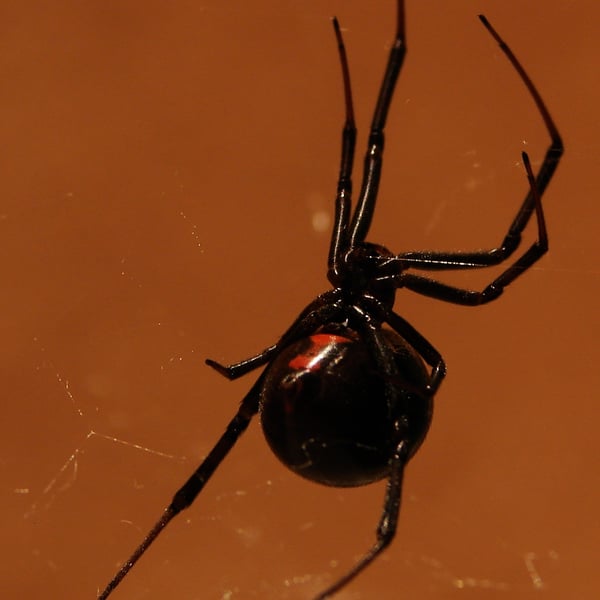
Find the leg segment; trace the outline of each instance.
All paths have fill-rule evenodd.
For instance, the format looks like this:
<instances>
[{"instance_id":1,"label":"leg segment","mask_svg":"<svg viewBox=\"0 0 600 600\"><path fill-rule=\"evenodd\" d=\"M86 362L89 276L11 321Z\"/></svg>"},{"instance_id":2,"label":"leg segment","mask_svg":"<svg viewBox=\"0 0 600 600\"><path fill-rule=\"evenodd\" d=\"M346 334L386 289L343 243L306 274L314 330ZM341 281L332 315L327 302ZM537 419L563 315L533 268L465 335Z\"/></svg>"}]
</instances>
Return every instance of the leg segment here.
<instances>
[{"instance_id":1,"label":"leg segment","mask_svg":"<svg viewBox=\"0 0 600 600\"><path fill-rule=\"evenodd\" d=\"M324 600L330 597L344 587L374 561L385 548L390 544L394 537L396 529L400 507L404 467L408 459L408 453L407 444L403 441L398 444L391 461L391 471L386 490L383 511L376 533L376 542L351 570L315 598L315 600Z\"/></svg>"},{"instance_id":2,"label":"leg segment","mask_svg":"<svg viewBox=\"0 0 600 600\"><path fill-rule=\"evenodd\" d=\"M432 368L427 389L428 394L434 395L446 374L446 365L441 355L422 334L417 331L410 323L395 313L390 311L386 317L386 321L392 329L396 332L410 344Z\"/></svg>"},{"instance_id":3,"label":"leg segment","mask_svg":"<svg viewBox=\"0 0 600 600\"><path fill-rule=\"evenodd\" d=\"M243 400L238 411L217 443L198 468L181 488L177 491L169 505L141 543L132 554L98 597L98 600L105 600L112 592L154 541L171 520L183 510L191 505L206 483L245 430L253 416L258 412L259 394L263 379L261 375Z\"/></svg>"},{"instance_id":4,"label":"leg segment","mask_svg":"<svg viewBox=\"0 0 600 600\"><path fill-rule=\"evenodd\" d=\"M206 359L205 363L223 376L231 380L236 379L269 362L275 355L279 347L279 344L274 344L256 355L233 364L229 365L223 365L211 359Z\"/></svg>"},{"instance_id":5,"label":"leg segment","mask_svg":"<svg viewBox=\"0 0 600 600\"><path fill-rule=\"evenodd\" d=\"M324 323L332 321L340 309L337 303L341 296L339 288L324 293L305 308L276 344L270 346L258 354L231 365L223 365L209 358L204 362L225 377L231 380L239 378L253 370L270 362L277 354L281 350L294 341L313 332Z\"/></svg>"},{"instance_id":6,"label":"leg segment","mask_svg":"<svg viewBox=\"0 0 600 600\"><path fill-rule=\"evenodd\" d=\"M350 244L350 249L364 241L368 232L374 212L380 177L384 144L384 130L388 112L392 99L397 80L406 54L404 4L403 0L398 0L396 37L391 49L376 107L371 127L365 159L363 177L358 203L353 215L351 227Z\"/></svg>"},{"instance_id":7,"label":"leg segment","mask_svg":"<svg viewBox=\"0 0 600 600\"><path fill-rule=\"evenodd\" d=\"M423 277L405 273L398 275L397 280L399 287L405 287L415 292L449 302L466 305L480 305L496 299L510 283L534 264L548 250L548 241L545 220L543 213L540 196L527 154L523 153L523 161L526 169L532 196L534 200L538 229L538 240L532 244L526 252L481 291L466 290Z\"/></svg>"},{"instance_id":8,"label":"leg segment","mask_svg":"<svg viewBox=\"0 0 600 600\"><path fill-rule=\"evenodd\" d=\"M530 173L531 169L526 166L530 182L529 190L502 243L497 248L472 252L410 252L399 255L398 259L409 267L427 270L446 270L485 267L499 264L508 258L517 248L521 240L521 235L535 209L539 229L543 220L541 205L541 199L558 165L564 149L560 134L541 96L528 75L512 51L487 20L484 16L480 15L480 20L501 48L525 85L541 116L551 139L551 143L547 150L542 164L532 183Z\"/></svg>"},{"instance_id":9,"label":"leg segment","mask_svg":"<svg viewBox=\"0 0 600 600\"><path fill-rule=\"evenodd\" d=\"M346 117L342 133L342 150L335 208L335 219L330 246L328 261L328 276L332 284L336 285L339 278L339 265L348 246L348 231L349 215L351 207L352 182L351 178L353 165L356 137L356 129L353 106L349 71L347 57L339 24L335 17L333 22L338 48L343 78Z\"/></svg>"}]
</instances>

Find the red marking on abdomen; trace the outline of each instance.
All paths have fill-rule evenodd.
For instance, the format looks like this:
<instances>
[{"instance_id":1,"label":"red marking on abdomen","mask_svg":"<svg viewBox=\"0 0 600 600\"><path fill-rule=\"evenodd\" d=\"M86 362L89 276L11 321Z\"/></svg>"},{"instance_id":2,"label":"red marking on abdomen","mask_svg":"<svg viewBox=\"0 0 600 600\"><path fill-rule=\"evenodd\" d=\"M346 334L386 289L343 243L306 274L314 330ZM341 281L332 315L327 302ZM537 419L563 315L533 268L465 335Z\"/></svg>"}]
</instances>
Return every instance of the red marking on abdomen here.
<instances>
[{"instance_id":1,"label":"red marking on abdomen","mask_svg":"<svg viewBox=\"0 0 600 600\"><path fill-rule=\"evenodd\" d=\"M320 364L327 353L337 345L342 344L349 343L353 340L342 336L331 334L319 333L321 334L315 334L309 337L311 344L305 352L296 356L289 362L289 366L293 369L302 370L318 370Z\"/></svg>"}]
</instances>

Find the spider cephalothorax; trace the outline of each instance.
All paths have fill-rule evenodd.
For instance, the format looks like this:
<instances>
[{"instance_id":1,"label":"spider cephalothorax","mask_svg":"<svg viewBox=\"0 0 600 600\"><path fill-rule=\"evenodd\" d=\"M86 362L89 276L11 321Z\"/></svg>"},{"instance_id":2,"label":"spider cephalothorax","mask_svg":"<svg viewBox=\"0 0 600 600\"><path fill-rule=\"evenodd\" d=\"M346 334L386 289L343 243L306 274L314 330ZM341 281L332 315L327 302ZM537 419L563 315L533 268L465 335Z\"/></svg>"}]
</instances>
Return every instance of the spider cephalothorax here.
<instances>
[{"instance_id":1,"label":"spider cephalothorax","mask_svg":"<svg viewBox=\"0 0 600 600\"><path fill-rule=\"evenodd\" d=\"M387 309L392 310L397 285L394 280L402 271L401 263L393 253L382 245L366 242L361 242L351 249L344 255L338 272L329 274L329 281L336 287L343 289L347 294L372 295L379 299Z\"/></svg>"}]
</instances>

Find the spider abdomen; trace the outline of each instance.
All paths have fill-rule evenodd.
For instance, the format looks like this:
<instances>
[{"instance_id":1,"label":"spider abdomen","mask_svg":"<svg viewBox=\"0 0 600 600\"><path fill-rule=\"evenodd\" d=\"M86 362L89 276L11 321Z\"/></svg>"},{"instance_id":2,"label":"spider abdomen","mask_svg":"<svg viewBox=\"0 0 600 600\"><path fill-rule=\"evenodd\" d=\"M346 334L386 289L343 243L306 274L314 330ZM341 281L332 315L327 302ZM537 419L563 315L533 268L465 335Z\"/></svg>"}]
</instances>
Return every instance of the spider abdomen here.
<instances>
[{"instance_id":1,"label":"spider abdomen","mask_svg":"<svg viewBox=\"0 0 600 600\"><path fill-rule=\"evenodd\" d=\"M335 486L359 486L388 477L391 456L398 441L399 422L414 452L425 436L431 417L431 397L424 391L427 381L427 372L420 358L395 334L387 330L381 332L381 337L393 357L397 374L383 375L365 342L350 329L339 334L321 331L286 347L268 368L261 395L261 421L265 436L272 450L285 465L303 477L323 484Z\"/></svg>"}]
</instances>

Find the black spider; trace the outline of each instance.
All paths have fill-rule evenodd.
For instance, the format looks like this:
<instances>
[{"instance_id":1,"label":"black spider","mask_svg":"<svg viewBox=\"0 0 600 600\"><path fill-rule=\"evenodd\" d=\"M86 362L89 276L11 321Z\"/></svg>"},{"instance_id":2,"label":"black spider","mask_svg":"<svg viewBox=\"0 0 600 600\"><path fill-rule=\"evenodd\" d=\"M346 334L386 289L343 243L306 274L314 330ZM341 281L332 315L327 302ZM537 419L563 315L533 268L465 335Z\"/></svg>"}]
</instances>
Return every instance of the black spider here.
<instances>
[{"instance_id":1,"label":"black spider","mask_svg":"<svg viewBox=\"0 0 600 600\"><path fill-rule=\"evenodd\" d=\"M351 177L356 135L347 58L338 22L333 19L343 77L346 117L342 138L341 164L335 207L335 219L328 260L328 278L333 287L307 306L279 341L256 355L227 367L209 359L206 363L231 380L266 365L217 444L175 496L155 526L99 596L105 600L167 524L191 504L257 412L261 413L262 426L270 447L286 466L308 479L333 486L357 486L388 478L384 506L373 547L345 574L317 597L321 600L340 590L372 561L394 537L399 511L404 467L424 439L431 421L433 397L445 374L445 364L439 352L404 319L392 311L396 290L401 287L448 302L472 306L490 302L546 252L548 247L541 198L557 166L563 150L561 138L537 90L515 56L483 16L479 18L512 64L532 97L552 139L538 173L534 175L527 154L522 154L530 188L501 244L493 249L470 252L407 252L396 255L384 247L365 241L374 213L381 170L386 117L406 51L404 27L404 1L398 0L397 31L385 72L368 139L362 183L356 208L351 212ZM480 292L458 288L409 272L415 269L440 271L486 267L499 264L511 256L520 243L522 232L535 212L539 237L523 254Z\"/></svg>"}]
</instances>

